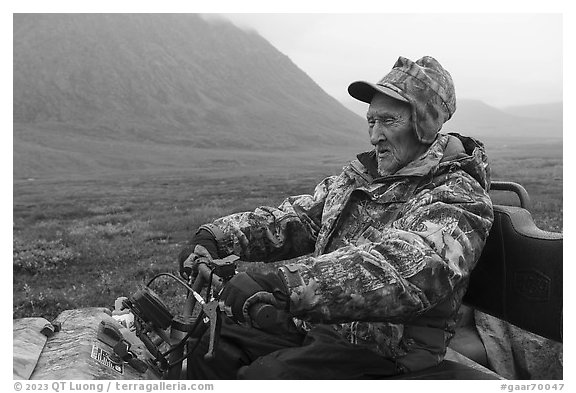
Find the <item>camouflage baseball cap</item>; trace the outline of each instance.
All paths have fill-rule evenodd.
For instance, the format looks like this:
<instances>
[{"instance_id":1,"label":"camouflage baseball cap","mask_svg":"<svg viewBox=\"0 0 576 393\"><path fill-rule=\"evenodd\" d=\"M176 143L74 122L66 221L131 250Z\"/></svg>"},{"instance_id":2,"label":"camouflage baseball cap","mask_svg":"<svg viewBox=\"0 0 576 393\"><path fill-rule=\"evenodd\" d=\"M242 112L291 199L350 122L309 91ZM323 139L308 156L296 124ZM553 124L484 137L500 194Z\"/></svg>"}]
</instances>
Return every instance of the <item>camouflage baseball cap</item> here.
<instances>
[{"instance_id":1,"label":"camouflage baseball cap","mask_svg":"<svg viewBox=\"0 0 576 393\"><path fill-rule=\"evenodd\" d=\"M429 56L425 56L415 62L403 57L399 57L391 71L375 84L363 81L354 82L348 87L348 91L351 96L363 102L370 103L375 94L379 92L399 100L410 103L412 108L412 118L417 136L421 142L428 144L433 141L444 123L451 118L456 109L455 88L450 74L440 64L437 60Z\"/></svg>"}]
</instances>

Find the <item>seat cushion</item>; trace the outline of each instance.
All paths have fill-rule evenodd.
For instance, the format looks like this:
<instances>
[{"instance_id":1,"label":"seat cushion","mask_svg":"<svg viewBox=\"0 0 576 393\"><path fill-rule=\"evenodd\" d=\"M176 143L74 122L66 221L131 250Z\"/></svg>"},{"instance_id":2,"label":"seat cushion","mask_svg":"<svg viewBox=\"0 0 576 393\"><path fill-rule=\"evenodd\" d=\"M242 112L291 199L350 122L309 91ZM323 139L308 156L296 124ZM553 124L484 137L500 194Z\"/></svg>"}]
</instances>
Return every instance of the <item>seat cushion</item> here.
<instances>
[{"instance_id":1,"label":"seat cushion","mask_svg":"<svg viewBox=\"0 0 576 393\"><path fill-rule=\"evenodd\" d=\"M488 367L487 353L482 340L475 326L471 325L472 326L463 326L457 329L455 335L450 342L450 348L483 366Z\"/></svg>"},{"instance_id":2,"label":"seat cushion","mask_svg":"<svg viewBox=\"0 0 576 393\"><path fill-rule=\"evenodd\" d=\"M437 366L415 372L404 374L389 379L412 380L496 380L501 379L495 374L486 372L479 369L470 367L454 361L449 360L445 360Z\"/></svg>"}]
</instances>

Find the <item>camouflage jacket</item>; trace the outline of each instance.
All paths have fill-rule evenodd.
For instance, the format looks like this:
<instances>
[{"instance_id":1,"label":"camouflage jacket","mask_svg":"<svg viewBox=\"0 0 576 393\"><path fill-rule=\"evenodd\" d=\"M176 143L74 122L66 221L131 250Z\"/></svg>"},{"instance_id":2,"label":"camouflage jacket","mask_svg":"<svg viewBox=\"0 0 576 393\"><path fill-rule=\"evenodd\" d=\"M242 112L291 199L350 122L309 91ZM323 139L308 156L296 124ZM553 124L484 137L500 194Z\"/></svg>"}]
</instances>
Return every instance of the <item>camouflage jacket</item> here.
<instances>
[{"instance_id":1,"label":"camouflage jacket","mask_svg":"<svg viewBox=\"0 0 576 393\"><path fill-rule=\"evenodd\" d=\"M490 179L487 159L481 142L456 134L439 134L426 153L391 176L378 177L374 152L363 153L345 167L340 175L327 178L316 187L314 194L289 197L278 208L260 207L253 212L239 213L221 218L203 227L215 235L221 256L235 254L247 261L275 261L292 260L281 268L290 290L292 314L304 322L331 324L352 343L365 346L396 360L401 369L412 371L437 364L443 359L448 341L452 337L458 309L467 286L469 274L480 256L493 220L492 204L488 194Z\"/></svg>"}]
</instances>

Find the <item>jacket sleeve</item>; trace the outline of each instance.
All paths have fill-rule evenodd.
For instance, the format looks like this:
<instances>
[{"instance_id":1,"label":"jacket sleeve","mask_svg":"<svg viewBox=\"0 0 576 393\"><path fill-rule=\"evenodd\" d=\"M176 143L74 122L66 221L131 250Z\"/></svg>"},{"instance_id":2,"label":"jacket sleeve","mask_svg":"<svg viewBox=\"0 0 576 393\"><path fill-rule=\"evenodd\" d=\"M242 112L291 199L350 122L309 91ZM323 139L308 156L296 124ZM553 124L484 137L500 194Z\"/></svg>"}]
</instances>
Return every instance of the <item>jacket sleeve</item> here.
<instances>
[{"instance_id":1,"label":"jacket sleeve","mask_svg":"<svg viewBox=\"0 0 576 393\"><path fill-rule=\"evenodd\" d=\"M245 261L256 261L269 262L290 259L313 252L316 239L321 223L322 212L328 191L335 177L328 177L317 185L313 195L303 195L287 197L278 208L262 206L251 212L237 213L217 219L212 223L200 227L212 233L217 240L219 253L221 257L235 254Z\"/></svg>"},{"instance_id":2,"label":"jacket sleeve","mask_svg":"<svg viewBox=\"0 0 576 393\"><path fill-rule=\"evenodd\" d=\"M479 258L493 221L492 204L487 192L467 173L461 171L456 175L448 176L429 186L407 202L399 218L381 231L370 226L356 243L317 257L301 257L293 264L280 268L290 289L291 311L297 317L312 322L334 323L356 321L391 322L403 322L428 310L439 303L461 286L466 284L470 273Z\"/></svg>"}]
</instances>

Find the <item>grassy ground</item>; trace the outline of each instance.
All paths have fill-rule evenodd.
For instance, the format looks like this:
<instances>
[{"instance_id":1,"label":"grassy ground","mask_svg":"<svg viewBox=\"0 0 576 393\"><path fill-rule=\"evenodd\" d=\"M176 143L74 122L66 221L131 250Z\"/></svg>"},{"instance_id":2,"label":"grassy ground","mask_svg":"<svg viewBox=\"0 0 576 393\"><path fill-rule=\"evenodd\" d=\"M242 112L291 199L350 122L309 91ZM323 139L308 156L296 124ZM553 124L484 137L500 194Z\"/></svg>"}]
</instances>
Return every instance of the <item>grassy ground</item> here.
<instances>
[{"instance_id":1,"label":"grassy ground","mask_svg":"<svg viewBox=\"0 0 576 393\"><path fill-rule=\"evenodd\" d=\"M524 186L530 195L531 203L530 210L537 225L542 229L558 232L562 232L563 216L563 172L562 143L552 141L542 141L541 143L510 141L488 141L486 145L488 154L491 159L492 171L492 180L514 181ZM495 203L518 204L517 198L509 193L494 192L492 196Z\"/></svg>"},{"instance_id":2,"label":"grassy ground","mask_svg":"<svg viewBox=\"0 0 576 393\"><path fill-rule=\"evenodd\" d=\"M308 170L296 177L287 170L271 170L251 175L248 167L243 174L185 172L168 175L159 173L69 181L59 180L18 181L14 183L13 266L13 317L42 316L51 319L65 309L93 306L111 307L117 297L130 295L142 284L160 272L176 272L176 255L199 225L226 214L238 211L251 210L260 205L277 205L285 196L310 192L318 181L339 167L331 164L315 170ZM544 230L562 231L562 157L557 145L546 149L523 148L510 155L510 149L497 145L492 151L493 163L493 179L517 181L527 188L533 200L533 214L538 225ZM163 279L158 282L159 290L176 308L184 293ZM510 201L509 195L494 196L497 202Z\"/></svg>"},{"instance_id":3,"label":"grassy ground","mask_svg":"<svg viewBox=\"0 0 576 393\"><path fill-rule=\"evenodd\" d=\"M83 181L67 183L61 181L25 182L15 185L13 241L13 282L14 286L13 317L40 315L52 318L64 309L88 306L111 306L118 296L129 295L141 284L160 272L176 272L176 255L199 225L231 212L251 209L263 204L278 204L286 195L302 193L311 189L306 186L316 181L312 176L297 180L278 177L205 178L185 175L177 178L153 177Z\"/></svg>"}]
</instances>

